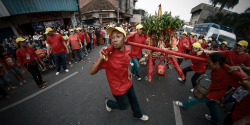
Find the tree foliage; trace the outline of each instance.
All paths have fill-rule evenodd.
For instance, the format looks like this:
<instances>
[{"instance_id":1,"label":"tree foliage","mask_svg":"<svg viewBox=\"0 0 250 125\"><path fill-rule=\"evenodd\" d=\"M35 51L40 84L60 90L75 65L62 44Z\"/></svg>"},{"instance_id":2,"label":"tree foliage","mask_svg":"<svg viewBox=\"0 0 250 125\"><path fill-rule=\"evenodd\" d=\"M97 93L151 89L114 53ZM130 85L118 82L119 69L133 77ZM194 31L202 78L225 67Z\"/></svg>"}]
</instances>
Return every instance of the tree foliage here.
<instances>
[{"instance_id":1,"label":"tree foliage","mask_svg":"<svg viewBox=\"0 0 250 125\"><path fill-rule=\"evenodd\" d=\"M230 9L231 7L231 9L235 7L233 6L236 6L239 2L239 0L210 0L210 2L215 8L216 5L220 5L220 8L218 12L220 13L221 12L223 8L227 8Z\"/></svg>"}]
</instances>

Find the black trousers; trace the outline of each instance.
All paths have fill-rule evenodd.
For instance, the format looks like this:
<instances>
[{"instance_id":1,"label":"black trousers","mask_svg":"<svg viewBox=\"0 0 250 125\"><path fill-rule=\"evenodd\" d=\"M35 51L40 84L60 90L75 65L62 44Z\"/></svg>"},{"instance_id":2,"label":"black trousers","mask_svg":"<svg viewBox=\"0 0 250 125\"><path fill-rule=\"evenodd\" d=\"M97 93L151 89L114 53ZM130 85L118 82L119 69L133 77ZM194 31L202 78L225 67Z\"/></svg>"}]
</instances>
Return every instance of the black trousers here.
<instances>
[{"instance_id":1,"label":"black trousers","mask_svg":"<svg viewBox=\"0 0 250 125\"><path fill-rule=\"evenodd\" d=\"M192 77L191 79L192 85L194 88L197 83L196 80L197 82L198 78L204 73L199 73L195 72L195 73ZM186 78L186 76L187 72L194 71L189 67L191 66L187 67L182 70Z\"/></svg>"},{"instance_id":2,"label":"black trousers","mask_svg":"<svg viewBox=\"0 0 250 125\"><path fill-rule=\"evenodd\" d=\"M41 81L42 83L42 77L40 71L38 67L38 65L36 61L36 60L33 61L29 63L26 63L24 64L28 71L30 72L33 77L33 78L38 86L42 84Z\"/></svg>"}]
</instances>

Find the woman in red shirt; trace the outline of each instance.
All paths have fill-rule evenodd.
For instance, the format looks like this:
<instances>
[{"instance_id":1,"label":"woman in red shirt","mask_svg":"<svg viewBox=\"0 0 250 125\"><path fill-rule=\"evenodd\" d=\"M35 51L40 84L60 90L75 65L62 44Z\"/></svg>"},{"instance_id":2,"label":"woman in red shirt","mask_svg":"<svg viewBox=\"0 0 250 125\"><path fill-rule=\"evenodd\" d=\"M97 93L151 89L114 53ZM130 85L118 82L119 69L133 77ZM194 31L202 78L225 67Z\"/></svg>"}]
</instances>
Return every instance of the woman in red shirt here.
<instances>
[{"instance_id":1,"label":"woman in red shirt","mask_svg":"<svg viewBox=\"0 0 250 125\"><path fill-rule=\"evenodd\" d=\"M211 70L211 78L212 80L209 88L208 89L209 91L203 98L199 99L192 97L188 98L190 99L184 102L176 101L176 105L181 106L179 107L187 108L199 103L206 103L209 109L210 115L205 114L205 117L216 124L220 124L221 122L221 120L218 112L218 108L217 101L221 100L225 94L228 86L229 81L232 80L232 77L222 66L226 61L225 57L220 53L216 52L209 55L208 59L208 63L207 63Z\"/></svg>"},{"instance_id":2,"label":"woman in red shirt","mask_svg":"<svg viewBox=\"0 0 250 125\"><path fill-rule=\"evenodd\" d=\"M187 78L186 76L187 72L193 71L196 73L192 76L191 80L193 88L195 87L197 82L196 82L199 77L206 71L206 62L197 61L192 59L191 58L192 64L192 65L187 67L182 70L185 76L185 78ZM203 58L207 58L207 55L204 53L197 53L200 51L201 47L201 46L198 42L192 44L192 51L187 54L190 55L195 56ZM186 79L178 78L179 81L184 82L186 81ZM193 89L191 89L191 92L193 92Z\"/></svg>"},{"instance_id":3,"label":"woman in red shirt","mask_svg":"<svg viewBox=\"0 0 250 125\"><path fill-rule=\"evenodd\" d=\"M45 63L41 61L41 60L35 53L34 49L28 46L27 45L26 40L20 37L16 39L16 43L18 44L18 48L16 52L17 60L20 65L20 66L23 71L24 74L26 72L24 67L30 72L39 88L43 89L44 88L46 87L44 85L46 82L42 80L42 77L40 72L38 66L36 59L44 66L45 66Z\"/></svg>"}]
</instances>

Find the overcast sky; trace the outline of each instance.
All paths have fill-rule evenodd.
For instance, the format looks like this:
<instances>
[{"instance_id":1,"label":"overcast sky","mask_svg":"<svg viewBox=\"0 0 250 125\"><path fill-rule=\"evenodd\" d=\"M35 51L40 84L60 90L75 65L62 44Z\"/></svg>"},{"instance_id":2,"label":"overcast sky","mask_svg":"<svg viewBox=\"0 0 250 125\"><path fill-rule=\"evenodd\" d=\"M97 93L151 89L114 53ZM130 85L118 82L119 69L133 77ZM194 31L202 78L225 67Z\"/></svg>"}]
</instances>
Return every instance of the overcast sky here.
<instances>
[{"instance_id":1,"label":"overcast sky","mask_svg":"<svg viewBox=\"0 0 250 125\"><path fill-rule=\"evenodd\" d=\"M136 4L136 9L142 9L146 10L149 14L154 15L156 10L158 13L158 5L161 4L163 13L166 11L170 12L171 10L171 14L174 16L180 16L180 18L186 20L184 21L189 21L191 17L191 9L201 3L205 3L210 4L209 1L210 0L138 0L138 2ZM232 9L229 10L231 11L241 13L245 11L249 6L250 8L250 0L239 0L239 3Z\"/></svg>"}]
</instances>

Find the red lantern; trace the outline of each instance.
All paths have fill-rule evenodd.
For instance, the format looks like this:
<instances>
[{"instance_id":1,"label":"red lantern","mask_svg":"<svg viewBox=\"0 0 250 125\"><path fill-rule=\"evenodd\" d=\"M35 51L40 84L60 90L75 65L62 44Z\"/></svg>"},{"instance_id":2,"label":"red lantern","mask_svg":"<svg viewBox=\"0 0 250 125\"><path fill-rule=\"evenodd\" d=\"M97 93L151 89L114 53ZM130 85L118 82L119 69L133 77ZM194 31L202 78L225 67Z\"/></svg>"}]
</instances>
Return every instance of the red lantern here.
<instances>
[{"instance_id":1,"label":"red lantern","mask_svg":"<svg viewBox=\"0 0 250 125\"><path fill-rule=\"evenodd\" d=\"M165 65L159 65L157 68L157 70L156 75L161 76L165 76Z\"/></svg>"}]
</instances>

